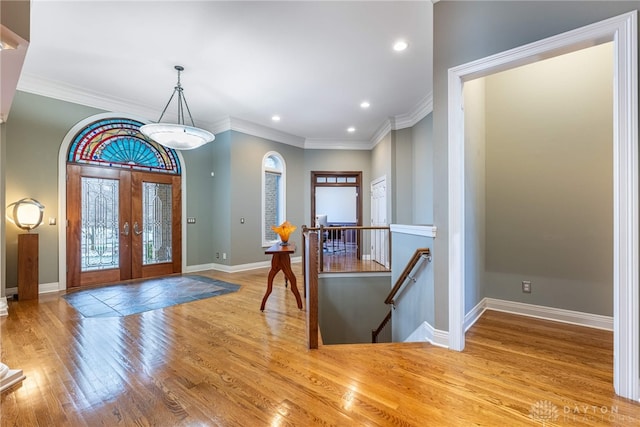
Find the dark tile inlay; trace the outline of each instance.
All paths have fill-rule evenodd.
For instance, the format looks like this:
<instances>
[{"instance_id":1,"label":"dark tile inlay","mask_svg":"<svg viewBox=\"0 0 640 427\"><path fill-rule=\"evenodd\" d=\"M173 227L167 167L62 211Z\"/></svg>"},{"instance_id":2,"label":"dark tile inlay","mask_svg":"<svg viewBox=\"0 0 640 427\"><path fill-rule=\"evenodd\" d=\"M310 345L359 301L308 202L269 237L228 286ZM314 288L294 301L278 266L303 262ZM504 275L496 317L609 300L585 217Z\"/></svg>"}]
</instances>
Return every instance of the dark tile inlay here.
<instances>
[{"instance_id":1,"label":"dark tile inlay","mask_svg":"<svg viewBox=\"0 0 640 427\"><path fill-rule=\"evenodd\" d=\"M63 296L66 301L85 317L120 317L212 297L237 291L241 286L202 276L192 275L169 277L139 280L122 284L84 290L70 293Z\"/></svg>"}]
</instances>

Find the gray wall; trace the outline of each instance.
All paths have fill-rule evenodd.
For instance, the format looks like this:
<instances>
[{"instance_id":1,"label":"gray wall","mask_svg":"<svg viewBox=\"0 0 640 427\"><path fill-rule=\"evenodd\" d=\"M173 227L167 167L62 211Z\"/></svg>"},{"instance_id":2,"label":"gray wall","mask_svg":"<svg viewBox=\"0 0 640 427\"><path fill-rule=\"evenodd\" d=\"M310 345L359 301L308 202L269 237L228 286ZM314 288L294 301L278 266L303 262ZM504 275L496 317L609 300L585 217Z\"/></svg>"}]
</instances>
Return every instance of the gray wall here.
<instances>
[{"instance_id":1,"label":"gray wall","mask_svg":"<svg viewBox=\"0 0 640 427\"><path fill-rule=\"evenodd\" d=\"M319 321L323 344L367 343L371 343L371 330L377 328L388 312L390 308L383 302L389 291L389 276L335 277L326 275L319 278L318 288L319 306ZM388 329L385 335L380 335L379 342L389 341Z\"/></svg>"},{"instance_id":2,"label":"gray wall","mask_svg":"<svg viewBox=\"0 0 640 427\"><path fill-rule=\"evenodd\" d=\"M412 187L413 209L413 217L412 224L433 225L433 192L434 188L433 173L433 115L430 113L412 127L412 136L413 182Z\"/></svg>"},{"instance_id":3,"label":"gray wall","mask_svg":"<svg viewBox=\"0 0 640 427\"><path fill-rule=\"evenodd\" d=\"M48 226L48 217L58 217L58 152L63 139L72 126L89 116L104 111L18 91L14 99L11 112L5 125L6 133L3 143L6 147L6 198L7 204L25 197L32 197L40 201L45 207L44 224L32 232L39 233L39 280L41 284L58 282L58 226ZM6 254L7 260L5 288L17 286L17 235L24 232L6 220Z\"/></svg>"},{"instance_id":4,"label":"gray wall","mask_svg":"<svg viewBox=\"0 0 640 427\"><path fill-rule=\"evenodd\" d=\"M387 210L386 217L389 224L394 223L393 215L392 202L395 197L394 192L394 171L395 167L394 162L395 154L394 156L393 139L394 141L393 131L391 131L375 146L371 152L371 165L372 175L371 179L367 184L367 188L370 200L370 181L385 177L386 181L387 195L386 194Z\"/></svg>"},{"instance_id":5,"label":"gray wall","mask_svg":"<svg viewBox=\"0 0 640 427\"><path fill-rule=\"evenodd\" d=\"M406 128L392 132L395 140L394 147L395 151L394 174L391 205L392 213L392 223L405 224L413 224L413 197L414 193L413 188L414 183L413 178L413 149L412 128Z\"/></svg>"},{"instance_id":6,"label":"gray wall","mask_svg":"<svg viewBox=\"0 0 640 427\"><path fill-rule=\"evenodd\" d=\"M465 278L465 311L467 312L480 302L485 296L485 196L485 146L486 142L485 109L485 79L479 79L465 84L464 91L465 119Z\"/></svg>"},{"instance_id":7,"label":"gray wall","mask_svg":"<svg viewBox=\"0 0 640 427\"><path fill-rule=\"evenodd\" d=\"M370 150L304 150L304 169L303 173L304 193L303 197L304 213L304 218L302 223L310 227L314 225L314 220L311 213L311 171L362 171L362 192L361 196L362 204L362 225L369 225L371 213L370 202L371 197L370 190L370 183L372 179L372 155Z\"/></svg>"},{"instance_id":8,"label":"gray wall","mask_svg":"<svg viewBox=\"0 0 640 427\"><path fill-rule=\"evenodd\" d=\"M188 166L181 179L186 180L186 202L186 216L196 218L196 224L186 224L186 236L188 245L186 265L197 265L211 263L211 255L213 251L213 215L215 204L214 181L220 177L216 176L212 177L215 147L224 143L219 141L225 137L217 136L213 143L205 145L193 150L182 150L183 161Z\"/></svg>"},{"instance_id":9,"label":"gray wall","mask_svg":"<svg viewBox=\"0 0 640 427\"><path fill-rule=\"evenodd\" d=\"M263 157L268 151L275 151L281 154L286 164L286 219L299 228L303 223L304 204L302 179L304 164L304 150L296 147L237 132L231 130L231 193L230 222L225 225L231 229L231 254L230 264L236 265L271 259L265 255L261 237L262 229L261 195L262 178L261 174ZM291 235L291 241L301 246L301 227ZM245 218L245 224L240 224L240 218Z\"/></svg>"},{"instance_id":10,"label":"gray wall","mask_svg":"<svg viewBox=\"0 0 640 427\"><path fill-rule=\"evenodd\" d=\"M394 342L400 342L405 340L419 327L426 321L433 327L435 312L433 270L432 265L425 260L420 260L411 275L416 281L408 280L395 298L396 308L392 315L392 336ZM396 282L417 248L427 247L433 251L434 238L395 232L391 235L393 243L392 249L393 269L388 292Z\"/></svg>"},{"instance_id":11,"label":"gray wall","mask_svg":"<svg viewBox=\"0 0 640 427\"><path fill-rule=\"evenodd\" d=\"M231 187L231 131L227 131L215 136L217 137L212 145L213 153L212 171L214 175L212 178L213 210L211 215L213 248L208 262L213 262L217 264L230 265L230 256L224 261L222 253L229 252L231 245Z\"/></svg>"},{"instance_id":12,"label":"gray wall","mask_svg":"<svg viewBox=\"0 0 640 427\"><path fill-rule=\"evenodd\" d=\"M487 77L486 82L487 143L486 148L486 242L487 296L602 315L613 316L613 142L612 108L613 102L613 45L609 43ZM532 294L521 293L521 280L532 280Z\"/></svg>"},{"instance_id":13,"label":"gray wall","mask_svg":"<svg viewBox=\"0 0 640 427\"><path fill-rule=\"evenodd\" d=\"M438 238L434 241L436 257L434 263L436 290L436 313L435 326L439 329L448 330L448 252L447 141L447 73L450 68L500 52L640 8L640 1L563 2L524 2L518 1L470 2L442 1L434 4L434 182L439 183L434 189L434 222L438 229Z\"/></svg>"}]
</instances>

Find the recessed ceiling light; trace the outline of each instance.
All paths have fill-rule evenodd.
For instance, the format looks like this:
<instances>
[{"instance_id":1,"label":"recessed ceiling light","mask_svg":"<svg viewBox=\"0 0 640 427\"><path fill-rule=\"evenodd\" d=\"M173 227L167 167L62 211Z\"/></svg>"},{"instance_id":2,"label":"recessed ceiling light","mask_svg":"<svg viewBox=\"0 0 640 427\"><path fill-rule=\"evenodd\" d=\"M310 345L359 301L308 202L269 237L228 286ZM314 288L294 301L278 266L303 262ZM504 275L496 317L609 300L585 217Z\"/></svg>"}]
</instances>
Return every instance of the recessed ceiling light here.
<instances>
[{"instance_id":1,"label":"recessed ceiling light","mask_svg":"<svg viewBox=\"0 0 640 427\"><path fill-rule=\"evenodd\" d=\"M394 43L393 48L396 51L403 51L408 47L408 43L406 41L402 40L399 40Z\"/></svg>"},{"instance_id":2,"label":"recessed ceiling light","mask_svg":"<svg viewBox=\"0 0 640 427\"><path fill-rule=\"evenodd\" d=\"M346 130L350 133L356 132L354 131L356 130L355 127L350 127Z\"/></svg>"},{"instance_id":3,"label":"recessed ceiling light","mask_svg":"<svg viewBox=\"0 0 640 427\"><path fill-rule=\"evenodd\" d=\"M369 108L370 104L368 101L363 101L362 103L361 101L360 107L364 109Z\"/></svg>"},{"instance_id":4,"label":"recessed ceiling light","mask_svg":"<svg viewBox=\"0 0 640 427\"><path fill-rule=\"evenodd\" d=\"M277 122L279 122L281 119L279 115L275 115L273 116L272 117L272 121Z\"/></svg>"}]
</instances>

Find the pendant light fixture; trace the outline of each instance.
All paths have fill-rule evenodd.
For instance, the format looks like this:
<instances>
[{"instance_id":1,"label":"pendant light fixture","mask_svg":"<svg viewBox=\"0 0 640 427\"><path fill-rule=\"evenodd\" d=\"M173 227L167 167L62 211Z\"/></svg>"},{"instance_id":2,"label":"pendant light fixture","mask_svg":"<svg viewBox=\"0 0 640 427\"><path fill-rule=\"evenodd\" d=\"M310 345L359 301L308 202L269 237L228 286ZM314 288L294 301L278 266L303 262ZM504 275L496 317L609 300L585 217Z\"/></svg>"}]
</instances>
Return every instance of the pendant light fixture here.
<instances>
[{"instance_id":1,"label":"pendant light fixture","mask_svg":"<svg viewBox=\"0 0 640 427\"><path fill-rule=\"evenodd\" d=\"M178 73L178 78L177 83L171 96L160 116L157 123L146 124L140 127L140 131L146 136L156 142L166 147L179 150L188 150L197 148L214 140L215 136L210 131L195 127L195 125L186 100L180 80L180 73L185 69L181 65L174 66ZM178 124L162 123L160 122L177 92L177 112ZM191 126L185 124L185 109L191 122Z\"/></svg>"}]
</instances>

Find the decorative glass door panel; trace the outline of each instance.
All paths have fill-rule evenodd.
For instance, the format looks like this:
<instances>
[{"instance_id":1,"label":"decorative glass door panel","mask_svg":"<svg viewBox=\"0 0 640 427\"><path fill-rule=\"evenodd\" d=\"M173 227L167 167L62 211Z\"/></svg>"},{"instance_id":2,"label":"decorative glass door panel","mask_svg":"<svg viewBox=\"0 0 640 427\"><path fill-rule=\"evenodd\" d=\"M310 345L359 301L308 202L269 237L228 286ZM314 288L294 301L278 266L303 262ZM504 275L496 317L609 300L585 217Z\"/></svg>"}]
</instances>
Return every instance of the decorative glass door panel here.
<instances>
[{"instance_id":1,"label":"decorative glass door panel","mask_svg":"<svg viewBox=\"0 0 640 427\"><path fill-rule=\"evenodd\" d=\"M81 177L81 272L119 268L119 179L105 179L89 177Z\"/></svg>"},{"instance_id":2,"label":"decorative glass door panel","mask_svg":"<svg viewBox=\"0 0 640 427\"><path fill-rule=\"evenodd\" d=\"M143 211L143 235L142 233L143 244L142 248L143 252L142 263L146 265L168 262L172 262L172 214L171 210L172 198L172 189L171 185L151 182L143 182L142 187L143 201L142 205Z\"/></svg>"}]
</instances>

